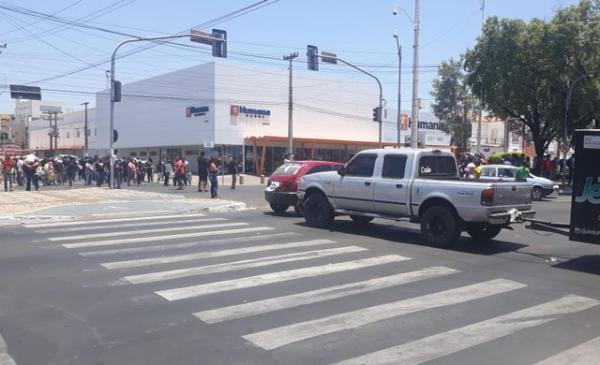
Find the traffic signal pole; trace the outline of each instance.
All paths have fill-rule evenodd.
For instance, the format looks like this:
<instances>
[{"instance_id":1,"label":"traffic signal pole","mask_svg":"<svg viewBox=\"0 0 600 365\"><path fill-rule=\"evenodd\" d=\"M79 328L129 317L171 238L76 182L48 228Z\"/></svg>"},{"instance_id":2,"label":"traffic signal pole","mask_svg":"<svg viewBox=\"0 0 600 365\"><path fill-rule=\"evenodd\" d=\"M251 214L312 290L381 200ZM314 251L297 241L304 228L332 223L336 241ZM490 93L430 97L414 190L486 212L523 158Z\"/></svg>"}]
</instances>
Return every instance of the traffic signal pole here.
<instances>
[{"instance_id":1,"label":"traffic signal pole","mask_svg":"<svg viewBox=\"0 0 600 365\"><path fill-rule=\"evenodd\" d=\"M383 148L382 139L382 126L383 104L383 90L382 85L380 81L377 77L361 68L342 59L337 57L338 56L333 57L328 55L321 54L320 56L324 61L322 62L328 62L326 60L335 60L340 62L352 68L356 69L356 70L369 76L377 82L379 90L379 111L378 115L379 129L378 144L379 148Z\"/></svg>"},{"instance_id":2,"label":"traffic signal pole","mask_svg":"<svg viewBox=\"0 0 600 365\"><path fill-rule=\"evenodd\" d=\"M117 52L123 45L137 42L169 40L174 39L190 37L192 41L198 41L193 38L195 36L192 31L192 34L179 34L163 36L141 38L134 38L123 40L117 45L113 51L111 58L110 83L110 101L109 124L109 137L110 171L110 179L109 184L111 188L114 187L114 170L115 166L114 143L114 104L116 101L120 101L120 96L116 99L115 90L115 84L116 80L115 75L115 61ZM213 46L213 55L220 57L226 57L226 46L227 42L225 32L221 30L216 30L220 34L224 34L223 38L208 36L196 36L199 38L206 41L211 41ZM215 51L219 45L223 45L221 47L215 55Z\"/></svg>"}]
</instances>

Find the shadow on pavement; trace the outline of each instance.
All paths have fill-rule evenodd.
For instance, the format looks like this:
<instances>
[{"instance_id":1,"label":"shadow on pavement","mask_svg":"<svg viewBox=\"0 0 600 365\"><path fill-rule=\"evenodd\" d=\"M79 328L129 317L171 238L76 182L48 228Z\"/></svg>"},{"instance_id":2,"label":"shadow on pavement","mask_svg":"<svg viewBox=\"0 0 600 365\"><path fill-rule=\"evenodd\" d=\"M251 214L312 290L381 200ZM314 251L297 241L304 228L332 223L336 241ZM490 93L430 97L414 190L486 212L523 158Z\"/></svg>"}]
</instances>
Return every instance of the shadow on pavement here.
<instances>
[{"instance_id":1,"label":"shadow on pavement","mask_svg":"<svg viewBox=\"0 0 600 365\"><path fill-rule=\"evenodd\" d=\"M558 264L553 266L553 267L575 271L593 274L600 275L600 255L586 255L569 260Z\"/></svg>"},{"instance_id":2,"label":"shadow on pavement","mask_svg":"<svg viewBox=\"0 0 600 365\"><path fill-rule=\"evenodd\" d=\"M405 244L410 244L422 246L430 246L424 239L419 229L396 225L372 223L365 225L360 225L351 221L343 220L336 220L332 226L326 230L372 238L382 239L387 241ZM528 246L526 245L503 241L495 240L485 243L478 244L468 237L463 235L458 243L451 247L445 248L446 250L479 255L494 255L502 253L516 251ZM308 227L304 222L298 222L297 225Z\"/></svg>"}]
</instances>

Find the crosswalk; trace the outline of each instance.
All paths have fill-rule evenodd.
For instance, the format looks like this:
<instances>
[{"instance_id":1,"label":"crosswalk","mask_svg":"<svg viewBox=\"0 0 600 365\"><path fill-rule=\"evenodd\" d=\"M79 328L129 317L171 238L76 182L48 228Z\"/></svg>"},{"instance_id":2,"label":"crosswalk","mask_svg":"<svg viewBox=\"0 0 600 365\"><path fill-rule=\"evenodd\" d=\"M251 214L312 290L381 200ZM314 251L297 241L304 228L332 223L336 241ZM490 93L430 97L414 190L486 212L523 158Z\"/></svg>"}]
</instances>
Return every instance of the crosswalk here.
<instances>
[{"instance_id":1,"label":"crosswalk","mask_svg":"<svg viewBox=\"0 0 600 365\"><path fill-rule=\"evenodd\" d=\"M192 310L184 314L212 326L226 325L235 329L233 334L262 350L276 352L285 364L286 353L325 342L321 363L350 364L419 364L427 362L444 363L444 358L508 336L516 336L523 331L542 330L544 325L584 312L597 309L600 303L598 299L572 294L559 295L498 312L490 311L486 318L480 318L426 335L418 335L380 344L360 337L360 333L376 333L408 319L424 320L428 313L435 313L438 321L448 320L445 309L466 313L473 309L482 310L482 302L501 302L510 295L532 292L526 284L500 277L479 279L453 267L420 265L419 259L395 253L377 254L363 245L325 238L305 238L301 233L281 231L269 225L258 225L233 217L215 217L202 214L185 214L69 222L29 224L25 227L45 236L49 244L76 251L78 255L95 263L104 272L116 275L119 279L107 281L106 286L125 286L154 295L165 306L186 303ZM600 363L600 337L587 339L568 349L537 358L537 365ZM349 332L357 335L343 342L360 341L363 345L347 353L340 348L344 343L328 340ZM544 346L541 341L527 346ZM426 285L441 282L445 285Z\"/></svg>"}]
</instances>

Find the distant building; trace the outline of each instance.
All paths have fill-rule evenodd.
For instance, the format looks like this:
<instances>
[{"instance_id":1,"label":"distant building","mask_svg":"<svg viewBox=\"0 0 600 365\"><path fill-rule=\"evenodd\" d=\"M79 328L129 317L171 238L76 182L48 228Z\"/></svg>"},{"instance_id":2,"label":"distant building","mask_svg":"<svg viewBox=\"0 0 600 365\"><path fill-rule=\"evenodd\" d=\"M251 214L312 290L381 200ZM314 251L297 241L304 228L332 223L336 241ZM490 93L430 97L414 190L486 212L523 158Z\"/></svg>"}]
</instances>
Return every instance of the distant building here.
<instances>
[{"instance_id":1,"label":"distant building","mask_svg":"<svg viewBox=\"0 0 600 365\"><path fill-rule=\"evenodd\" d=\"M11 126L11 131L13 134L14 143L28 149L28 130L30 122L32 122L43 118L46 111L53 111L59 109L63 113L67 112L65 102L53 101L21 100L16 100L15 113L15 117Z\"/></svg>"},{"instance_id":2,"label":"distant building","mask_svg":"<svg viewBox=\"0 0 600 365\"><path fill-rule=\"evenodd\" d=\"M0 144L5 145L14 143L14 137L13 132L11 126L14 120L14 115L8 114L0 114Z\"/></svg>"},{"instance_id":3,"label":"distant building","mask_svg":"<svg viewBox=\"0 0 600 365\"><path fill-rule=\"evenodd\" d=\"M82 156L84 154L85 140L85 114L83 110L71 112L58 115L58 121L57 125L58 129L57 147L52 146L55 153L74 154ZM29 143L31 151L36 151L42 155L50 151L50 136L52 129L49 120L41 119L37 119L30 122L29 131ZM95 119L95 107L88 109L88 123L94 123ZM88 136L91 134L88 129Z\"/></svg>"}]
</instances>

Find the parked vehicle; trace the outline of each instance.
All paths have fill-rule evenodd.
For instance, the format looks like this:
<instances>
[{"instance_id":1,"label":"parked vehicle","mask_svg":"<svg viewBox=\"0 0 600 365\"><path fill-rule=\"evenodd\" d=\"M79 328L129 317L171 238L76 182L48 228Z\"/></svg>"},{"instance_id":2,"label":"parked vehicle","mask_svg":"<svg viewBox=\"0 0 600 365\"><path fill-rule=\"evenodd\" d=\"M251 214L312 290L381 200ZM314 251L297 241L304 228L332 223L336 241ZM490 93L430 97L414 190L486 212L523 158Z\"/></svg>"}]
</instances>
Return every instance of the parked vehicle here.
<instances>
[{"instance_id":1,"label":"parked vehicle","mask_svg":"<svg viewBox=\"0 0 600 365\"><path fill-rule=\"evenodd\" d=\"M328 227L337 215L349 215L355 222L365 224L378 217L395 220L407 219L415 223L420 223L421 231L428 242L437 247L446 247L457 241L462 231L466 230L475 240L489 240L499 234L501 229L516 221L520 217L533 217L536 213L532 210L531 185L525 182L515 182L460 180L455 157L450 153L432 150L390 149L374 149L360 152L343 168L335 172L326 172L304 176L300 181L297 198L303 205L303 214L308 225L316 227Z\"/></svg>"},{"instance_id":2,"label":"parked vehicle","mask_svg":"<svg viewBox=\"0 0 600 365\"><path fill-rule=\"evenodd\" d=\"M482 168L480 179L484 181L501 179L503 181L515 181L516 171L517 168L513 166L499 165L487 165ZM532 195L534 200L540 200L555 192L558 188L552 180L530 174L526 181L531 184L533 188Z\"/></svg>"},{"instance_id":3,"label":"parked vehicle","mask_svg":"<svg viewBox=\"0 0 600 365\"><path fill-rule=\"evenodd\" d=\"M330 171L336 171L345 164L335 162L323 161L294 161L282 165L274 171L267 181L267 186L265 190L265 198L274 212L282 214L292 205L295 209L297 214L300 214L301 208L297 203L297 196L298 184L301 177L319 172Z\"/></svg>"}]
</instances>

